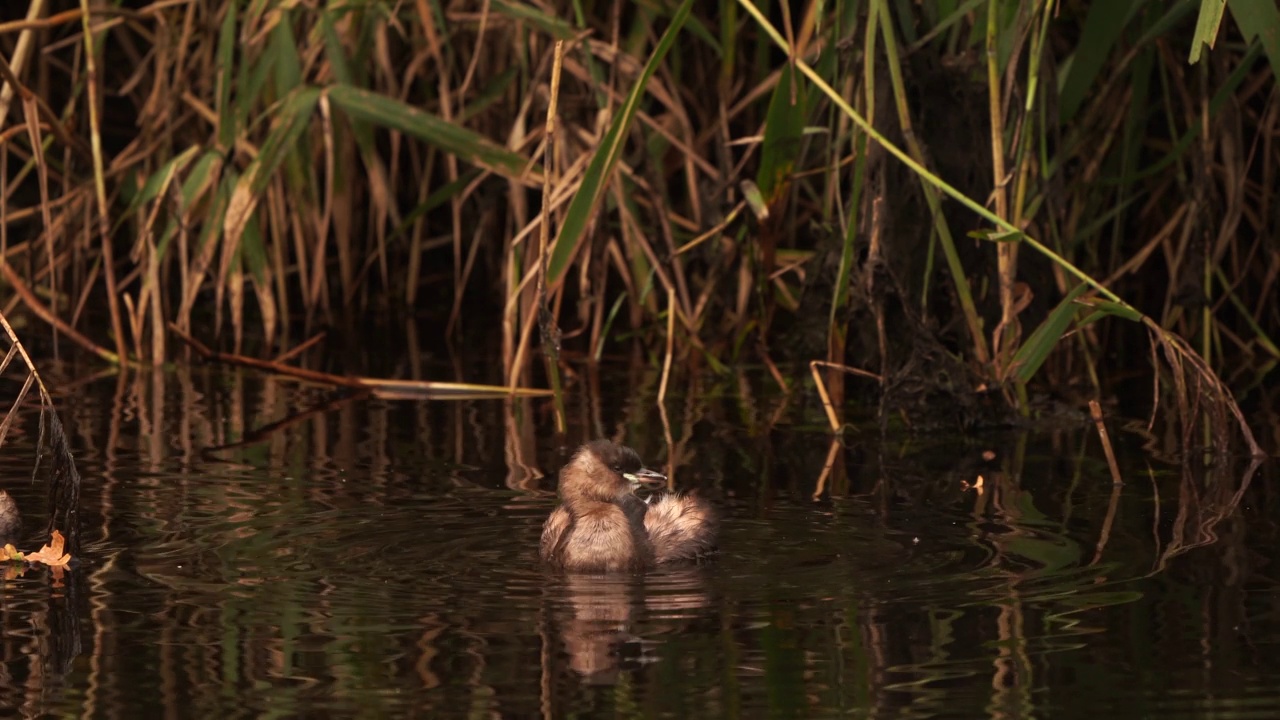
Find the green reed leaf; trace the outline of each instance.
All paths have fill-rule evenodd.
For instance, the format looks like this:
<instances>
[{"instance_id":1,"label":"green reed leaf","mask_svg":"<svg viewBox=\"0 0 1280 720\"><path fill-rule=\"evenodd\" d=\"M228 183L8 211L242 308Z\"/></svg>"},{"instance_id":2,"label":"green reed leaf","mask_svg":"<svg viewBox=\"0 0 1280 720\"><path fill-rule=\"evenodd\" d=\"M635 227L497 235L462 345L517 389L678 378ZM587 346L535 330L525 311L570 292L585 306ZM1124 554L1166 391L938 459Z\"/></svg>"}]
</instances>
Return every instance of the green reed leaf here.
<instances>
[{"instance_id":1,"label":"green reed leaf","mask_svg":"<svg viewBox=\"0 0 1280 720\"><path fill-rule=\"evenodd\" d=\"M1129 305L1100 298L1090 298L1079 302L1107 315L1119 317L1134 322L1142 322L1144 317L1141 313Z\"/></svg>"},{"instance_id":2,"label":"green reed leaf","mask_svg":"<svg viewBox=\"0 0 1280 720\"><path fill-rule=\"evenodd\" d=\"M1275 0L1227 0L1232 15L1245 37L1260 42L1267 56L1272 69L1274 79L1280 79L1280 13ZM1205 4L1213 4L1214 0L1205 0ZM1200 46L1196 44L1193 51ZM1200 30L1197 26L1197 37Z\"/></svg>"},{"instance_id":3,"label":"green reed leaf","mask_svg":"<svg viewBox=\"0 0 1280 720\"><path fill-rule=\"evenodd\" d=\"M231 245L231 252L236 251L248 221L255 210L261 195L286 156L296 144L303 131L307 128L320 96L320 90L313 88L305 88L292 94L281 103L279 114L274 118L271 129L256 158L237 182L229 200L224 220L225 241Z\"/></svg>"},{"instance_id":4,"label":"green reed leaf","mask_svg":"<svg viewBox=\"0 0 1280 720\"><path fill-rule=\"evenodd\" d=\"M373 123L408 134L472 164L482 167L509 179L532 185L540 183L541 167L522 155L506 148L473 131L390 97L339 83L327 89L331 101L352 118Z\"/></svg>"},{"instance_id":5,"label":"green reed leaf","mask_svg":"<svg viewBox=\"0 0 1280 720\"><path fill-rule=\"evenodd\" d=\"M1061 81L1059 93L1059 118L1063 122L1073 119L1091 89L1096 87L1095 81L1120 38L1129 21L1145 0L1110 0L1090 4L1077 48Z\"/></svg>"},{"instance_id":6,"label":"green reed leaf","mask_svg":"<svg viewBox=\"0 0 1280 720\"><path fill-rule=\"evenodd\" d=\"M544 12L531 3L519 2L511 2L507 0L492 0L491 6L494 12L524 23L536 28L558 40L571 40L575 35L575 30L571 25L552 14Z\"/></svg>"},{"instance_id":7,"label":"green reed leaf","mask_svg":"<svg viewBox=\"0 0 1280 720\"><path fill-rule=\"evenodd\" d=\"M1075 300L1089 287L1082 283L1074 287L1032 333L1015 353L1012 363L1015 379L1022 383L1028 382L1036 373L1066 331L1071 321L1082 307Z\"/></svg>"},{"instance_id":8,"label":"green reed leaf","mask_svg":"<svg viewBox=\"0 0 1280 720\"><path fill-rule=\"evenodd\" d=\"M1201 0L1199 13L1189 53L1188 61L1193 64L1198 62L1203 48L1207 45L1211 50L1214 45L1225 9L1226 0Z\"/></svg>"},{"instance_id":9,"label":"green reed leaf","mask_svg":"<svg viewBox=\"0 0 1280 720\"><path fill-rule=\"evenodd\" d=\"M759 168L756 181L757 185L769 203L775 202L788 185L800 151L808 107L805 98L806 85L795 82L793 67L785 66L775 87L767 112Z\"/></svg>"},{"instance_id":10,"label":"green reed leaf","mask_svg":"<svg viewBox=\"0 0 1280 720\"><path fill-rule=\"evenodd\" d=\"M147 179L140 191L133 197L126 211L117 220L116 225L117 229L123 221L136 212L140 205L155 199L167 182L171 174L182 172L185 168L200 151L200 146L192 146L165 163Z\"/></svg>"},{"instance_id":11,"label":"green reed leaf","mask_svg":"<svg viewBox=\"0 0 1280 720\"><path fill-rule=\"evenodd\" d=\"M571 202L560 230L554 242L547 270L547 284L553 287L560 279L577 249L587 225L608 185L608 181L622 153L626 137L634 119L648 82L674 43L691 11L694 0L684 0L676 12L634 85L624 104L619 108L610 127L584 173L579 190Z\"/></svg>"}]
</instances>

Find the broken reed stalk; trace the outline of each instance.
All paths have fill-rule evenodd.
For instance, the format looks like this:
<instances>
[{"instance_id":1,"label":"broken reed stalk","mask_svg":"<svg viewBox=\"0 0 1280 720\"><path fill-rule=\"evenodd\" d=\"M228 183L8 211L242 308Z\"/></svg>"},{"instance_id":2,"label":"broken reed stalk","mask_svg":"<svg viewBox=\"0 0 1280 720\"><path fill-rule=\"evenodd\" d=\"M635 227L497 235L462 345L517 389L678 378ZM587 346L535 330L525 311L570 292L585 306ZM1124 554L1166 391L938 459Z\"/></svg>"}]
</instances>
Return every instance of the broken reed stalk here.
<instances>
[{"instance_id":1,"label":"broken reed stalk","mask_svg":"<svg viewBox=\"0 0 1280 720\"><path fill-rule=\"evenodd\" d=\"M555 44L545 131L540 233L540 255L536 291L537 313L547 371L553 395L557 432L563 434L567 429L567 424L559 366L559 344L561 335L554 316L549 309L546 284L548 261L551 189L551 177L554 168L557 106L563 58L563 40L557 40Z\"/></svg>"},{"instance_id":2,"label":"broken reed stalk","mask_svg":"<svg viewBox=\"0 0 1280 720\"><path fill-rule=\"evenodd\" d=\"M831 400L821 373L817 368L822 367L839 370L849 374L869 378L881 383L881 376L871 372L836 363L818 360L812 360L810 364L811 373L814 379L833 433L839 433L843 425L837 415L836 410Z\"/></svg>"},{"instance_id":3,"label":"broken reed stalk","mask_svg":"<svg viewBox=\"0 0 1280 720\"><path fill-rule=\"evenodd\" d=\"M1089 401L1090 413L1098 432L1110 470L1114 485L1122 485L1123 483L1119 467L1104 419L1100 405L1097 400L1092 399Z\"/></svg>"}]
</instances>

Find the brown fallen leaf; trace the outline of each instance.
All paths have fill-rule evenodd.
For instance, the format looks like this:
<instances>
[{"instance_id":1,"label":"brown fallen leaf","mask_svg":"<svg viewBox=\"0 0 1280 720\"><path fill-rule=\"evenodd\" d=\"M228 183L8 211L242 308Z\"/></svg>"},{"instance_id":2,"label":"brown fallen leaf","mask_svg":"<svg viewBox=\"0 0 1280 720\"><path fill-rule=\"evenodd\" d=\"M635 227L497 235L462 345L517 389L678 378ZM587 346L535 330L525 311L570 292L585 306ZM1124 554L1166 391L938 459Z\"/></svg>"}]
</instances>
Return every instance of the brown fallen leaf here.
<instances>
[{"instance_id":1,"label":"brown fallen leaf","mask_svg":"<svg viewBox=\"0 0 1280 720\"><path fill-rule=\"evenodd\" d=\"M63 553L65 540L61 533L55 529L52 533L50 544L44 546L37 552L26 554L24 559L29 563L42 563L54 568L66 567L71 559L71 555Z\"/></svg>"}]
</instances>

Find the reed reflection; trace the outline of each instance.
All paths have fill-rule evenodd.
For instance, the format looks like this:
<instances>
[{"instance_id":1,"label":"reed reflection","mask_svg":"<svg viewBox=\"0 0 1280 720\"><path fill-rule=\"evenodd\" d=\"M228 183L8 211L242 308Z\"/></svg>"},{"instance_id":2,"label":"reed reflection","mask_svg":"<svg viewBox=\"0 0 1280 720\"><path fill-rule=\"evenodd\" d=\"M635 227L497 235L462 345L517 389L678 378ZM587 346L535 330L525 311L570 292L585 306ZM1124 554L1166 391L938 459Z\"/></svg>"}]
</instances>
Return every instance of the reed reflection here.
<instances>
[{"instance_id":1,"label":"reed reflection","mask_svg":"<svg viewBox=\"0 0 1280 720\"><path fill-rule=\"evenodd\" d=\"M652 367L625 377L583 369L581 394L570 406L570 439L549 433L545 400L410 402L345 397L292 381L235 369L183 368L100 378L61 398L84 475L87 567L58 589L36 571L6 581L5 687L29 699L32 711L71 712L57 686L89 694L117 716L278 711L282 714L465 714L556 717L588 712L681 717L817 716L837 706L855 714L1032 714L1087 710L1089 698L1069 680L1105 668L1097 684L1116 702L1142 711L1129 691L1158 692L1172 677L1199 698L1230 686L1257 695L1276 677L1253 651L1280 635L1267 603L1277 543L1274 465L1243 474L1229 463L1161 465L1119 437L1125 485L1112 485L1091 427L983 436L880 435L873 427L832 442L819 405L767 395L767 379L672 376L662 410ZM725 512L720 555L711 566L607 578L547 575L535 556L542 524L554 506L549 478L583 437L623 437L645 457L679 472L678 489L704 492ZM24 509L40 502L26 475L7 485ZM29 445L38 434L34 416L16 420L14 447ZM1128 662L1156 670L1135 675Z\"/></svg>"}]
</instances>

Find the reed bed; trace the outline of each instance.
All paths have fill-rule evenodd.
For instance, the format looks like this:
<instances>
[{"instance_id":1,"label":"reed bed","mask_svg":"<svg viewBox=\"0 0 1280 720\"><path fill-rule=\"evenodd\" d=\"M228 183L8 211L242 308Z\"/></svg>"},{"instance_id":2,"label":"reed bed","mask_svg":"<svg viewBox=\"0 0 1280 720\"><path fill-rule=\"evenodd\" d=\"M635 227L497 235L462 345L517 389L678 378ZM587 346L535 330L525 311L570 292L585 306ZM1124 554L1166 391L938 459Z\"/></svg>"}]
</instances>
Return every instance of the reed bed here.
<instances>
[{"instance_id":1,"label":"reed bed","mask_svg":"<svg viewBox=\"0 0 1280 720\"><path fill-rule=\"evenodd\" d=\"M445 338L498 331L508 385L528 385L540 357L558 388L559 357L596 359L626 340L670 372L760 362L787 389L813 375L832 418L851 395L878 397L885 417L908 416L940 398L967 407L962 424L979 423L987 405L1033 414L1036 387L1101 397L1117 374L1150 373L1190 440L1198 427L1221 442L1233 414L1251 451L1257 448L1231 393L1254 393L1280 358L1276 184L1280 15L1270 0L1153 3L987 0L770 2L416 2L161 0L128 10L102 1L34 1L0 8L0 282L13 291L0 312L26 311L110 362L163 363L182 352L166 328L264 354L287 350L320 324L347 325L371 313L404 312L435 318Z\"/></svg>"}]
</instances>

